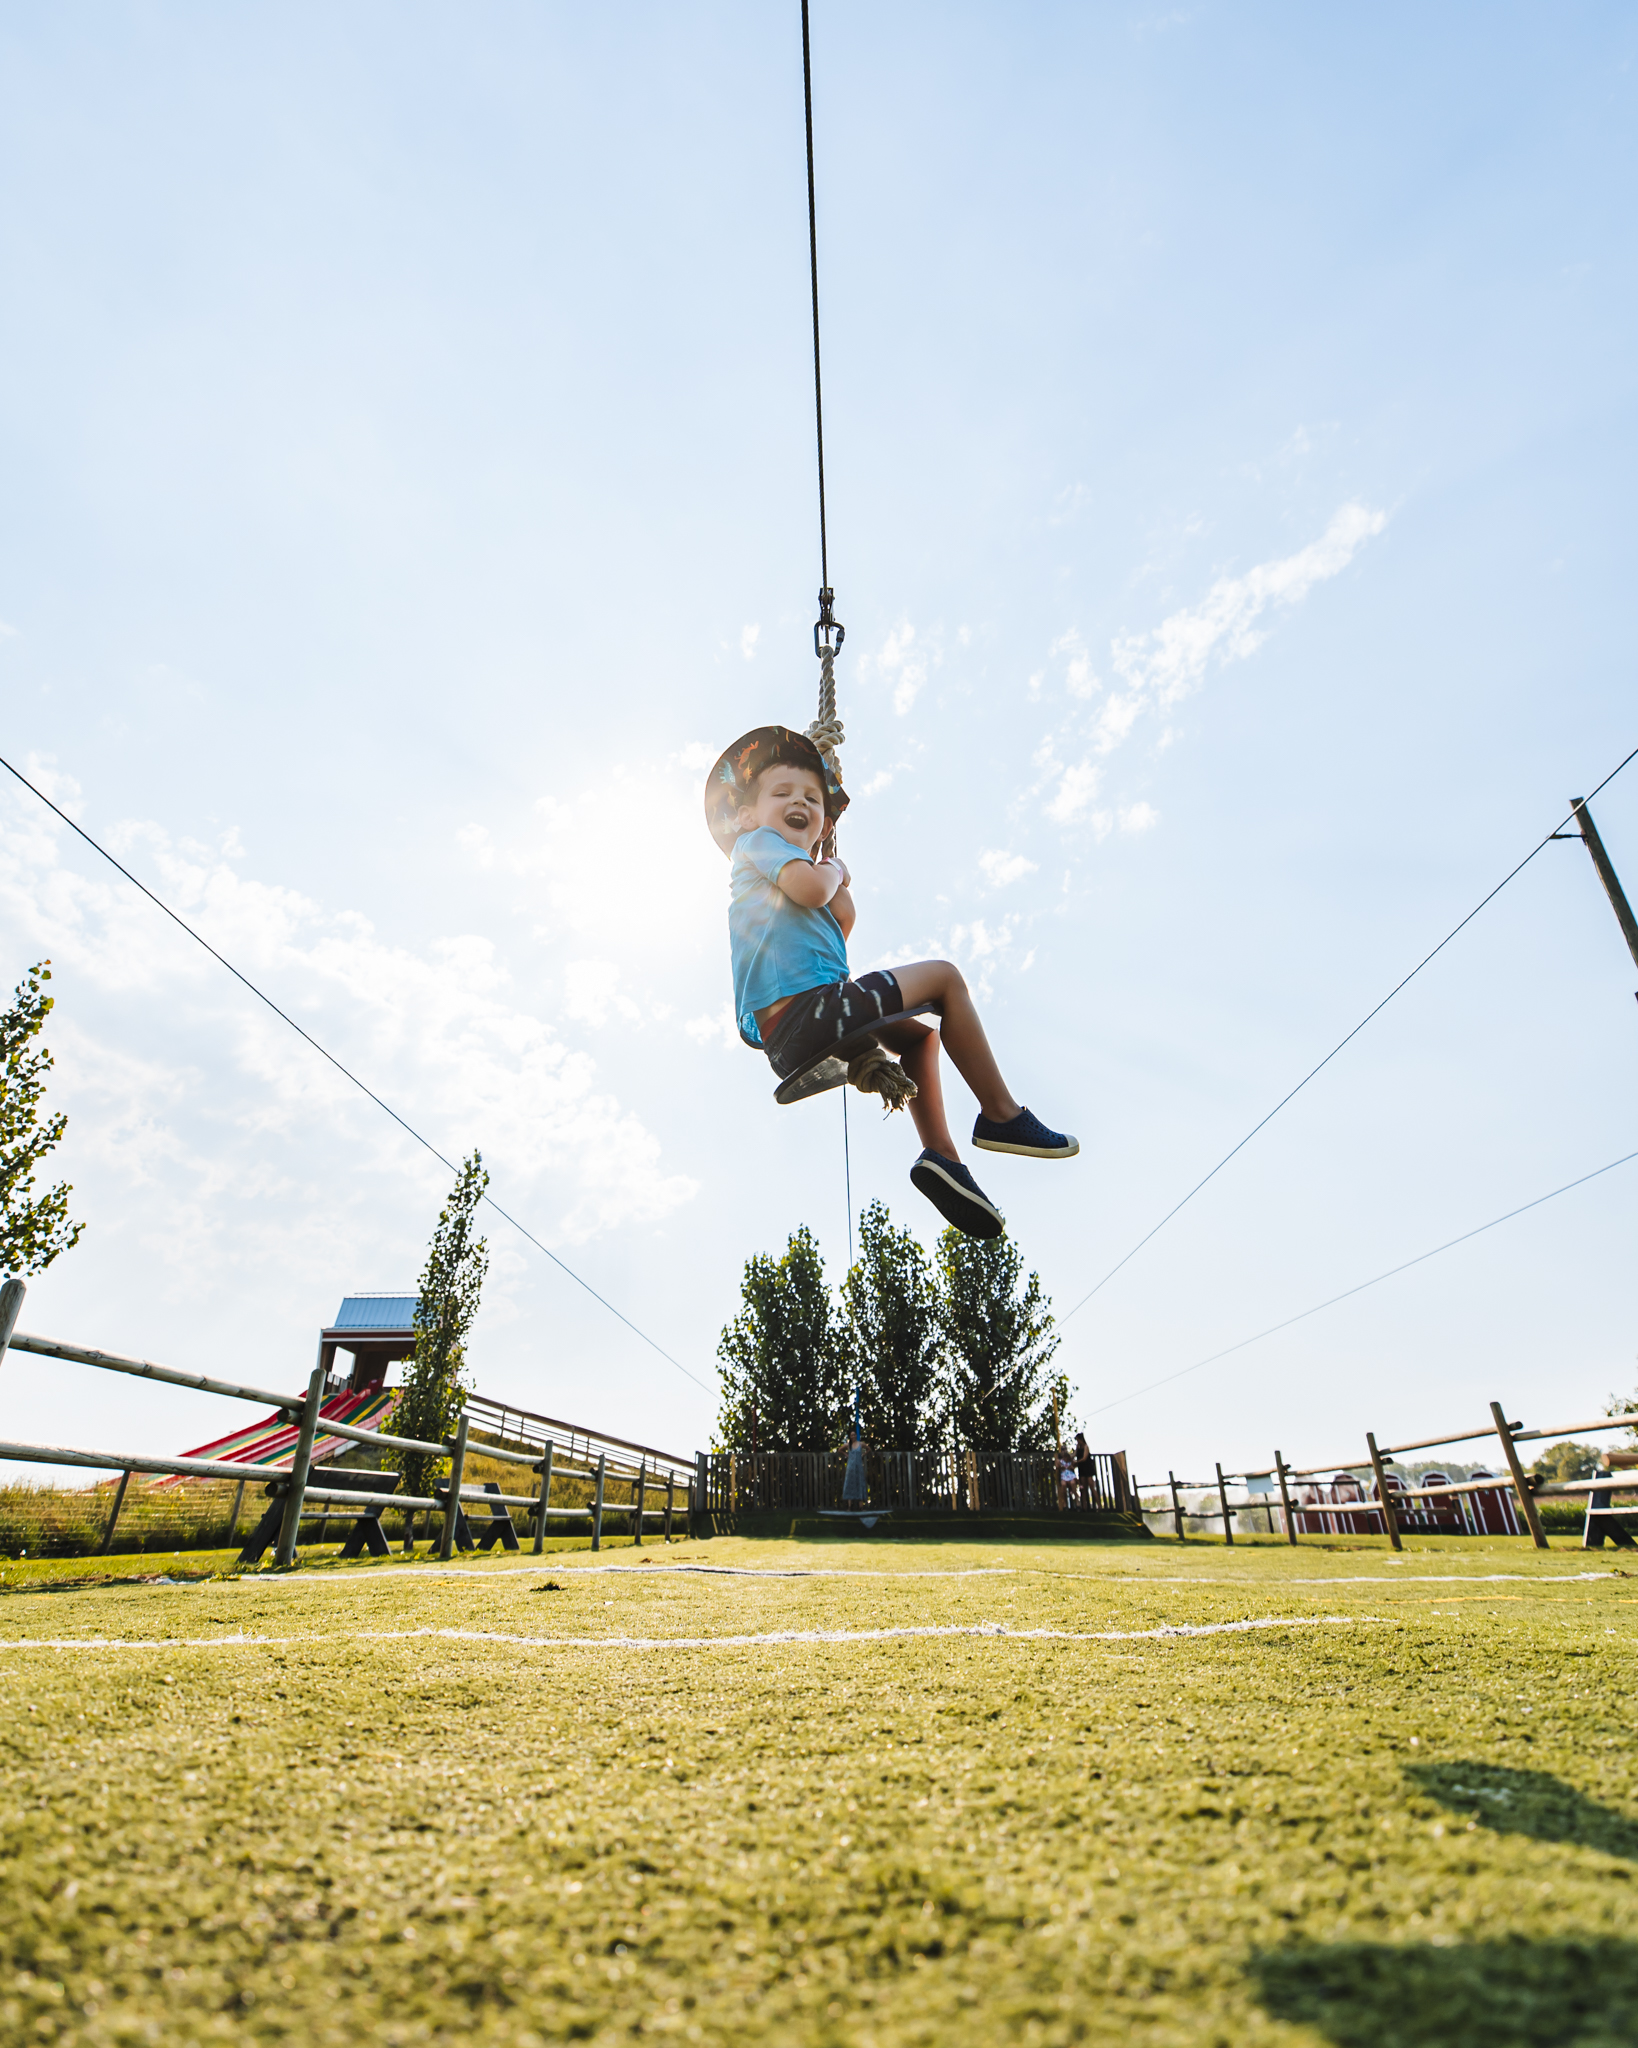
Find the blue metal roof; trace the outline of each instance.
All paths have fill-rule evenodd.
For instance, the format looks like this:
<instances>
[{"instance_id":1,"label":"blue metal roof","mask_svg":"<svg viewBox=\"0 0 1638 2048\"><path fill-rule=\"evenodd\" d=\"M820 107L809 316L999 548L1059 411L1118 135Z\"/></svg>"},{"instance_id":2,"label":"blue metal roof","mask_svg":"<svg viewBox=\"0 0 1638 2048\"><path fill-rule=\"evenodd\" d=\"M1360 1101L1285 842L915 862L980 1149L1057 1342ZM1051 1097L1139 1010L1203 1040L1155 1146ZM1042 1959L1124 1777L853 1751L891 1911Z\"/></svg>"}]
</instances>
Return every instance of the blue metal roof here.
<instances>
[{"instance_id":1,"label":"blue metal roof","mask_svg":"<svg viewBox=\"0 0 1638 2048\"><path fill-rule=\"evenodd\" d=\"M417 1296L413 1293L371 1293L350 1295L344 1299L331 1327L337 1329L376 1330L406 1330L413 1327Z\"/></svg>"}]
</instances>

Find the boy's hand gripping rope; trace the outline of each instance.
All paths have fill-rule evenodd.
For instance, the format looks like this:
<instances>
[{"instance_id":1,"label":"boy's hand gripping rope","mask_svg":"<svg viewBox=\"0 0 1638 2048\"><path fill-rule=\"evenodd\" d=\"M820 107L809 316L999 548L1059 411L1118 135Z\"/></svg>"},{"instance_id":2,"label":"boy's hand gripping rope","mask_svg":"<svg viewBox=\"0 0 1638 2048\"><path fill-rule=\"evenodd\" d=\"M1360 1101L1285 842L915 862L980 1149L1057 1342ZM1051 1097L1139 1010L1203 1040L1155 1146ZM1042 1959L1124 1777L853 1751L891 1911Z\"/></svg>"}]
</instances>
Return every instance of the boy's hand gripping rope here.
<instances>
[{"instance_id":1,"label":"boy's hand gripping rope","mask_svg":"<svg viewBox=\"0 0 1638 2048\"><path fill-rule=\"evenodd\" d=\"M815 652L821 663L818 715L806 730L829 770L840 781L839 749L844 742L844 729L836 709L834 660L845 639L845 628L833 617L834 592L826 585L819 594L820 616L814 627ZM848 1063L848 1082L859 1091L878 1095L888 1111L904 1108L917 1094L916 1083L880 1045L872 1043ZM835 856L836 838L834 824L827 832L821 849L826 858Z\"/></svg>"}]
</instances>

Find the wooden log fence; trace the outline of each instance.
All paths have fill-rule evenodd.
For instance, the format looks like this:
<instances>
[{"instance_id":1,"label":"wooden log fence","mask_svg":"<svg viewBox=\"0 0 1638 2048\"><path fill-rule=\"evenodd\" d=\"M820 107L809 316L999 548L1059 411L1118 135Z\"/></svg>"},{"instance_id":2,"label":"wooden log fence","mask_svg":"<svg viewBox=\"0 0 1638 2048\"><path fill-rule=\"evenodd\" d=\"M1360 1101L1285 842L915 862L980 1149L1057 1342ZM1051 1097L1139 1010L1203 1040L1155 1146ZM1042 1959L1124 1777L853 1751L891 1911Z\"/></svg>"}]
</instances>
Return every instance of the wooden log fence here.
<instances>
[{"instance_id":1,"label":"wooden log fence","mask_svg":"<svg viewBox=\"0 0 1638 2048\"><path fill-rule=\"evenodd\" d=\"M549 1520L590 1522L594 1549L601 1545L605 1512L626 1516L635 1542L641 1544L644 1521L662 1523L666 1541L671 1541L679 1476L691 1478L687 1460L582 1431L570 1434L570 1447L602 1441L595 1477L596 1497L592 1507L552 1506L552 1477L593 1477L556 1460L561 1425L550 1424L535 1447L517 1450L473 1437L473 1414L463 1412L455 1435L441 1441L408 1438L320 1418L327 1387L325 1368L316 1366L301 1397L20 1332L14 1328L27 1289L16 1279L0 1285L0 1361L9 1350L94 1367L272 1408L298 1423L291 1467L245 1461L153 1456L63 1445L0 1441L0 1460L120 1473L99 1551L110 1548L129 1484L134 1473L237 1482L230 1532L236 1531L246 1485L261 1480L275 1505L262 1524L277 1520L276 1563L288 1567L295 1562L301 1524L317 1519L325 1529L337 1509L359 1510L351 1519L360 1528L389 1509L404 1512L411 1541L416 1513L441 1516L439 1555L448 1559L466 1527L475 1527L480 1541L498 1526L497 1512L503 1509L509 1534L511 1508L528 1509L536 1555L542 1550ZM312 1446L321 1432L375 1450L395 1450L453 1462L449 1481L428 1495L410 1495L382 1485L378 1474L329 1472L312 1464ZM465 1463L472 1454L526 1468L540 1477L538 1493L503 1493L496 1484L465 1484ZM469 1397L468 1409L512 1423L523 1413ZM665 1507L648 1507L648 1493L664 1474ZM609 1483L631 1487L631 1503L607 1500ZM468 1505L487 1507L490 1519L470 1524L464 1511ZM623 1453L628 1447L639 1454L628 1472Z\"/></svg>"},{"instance_id":2,"label":"wooden log fence","mask_svg":"<svg viewBox=\"0 0 1638 2048\"><path fill-rule=\"evenodd\" d=\"M1218 1523L1226 1543L1248 1533L1282 1534L1294 1545L1302 1535L1381 1534L1398 1550L1404 1533L1528 1534L1537 1548L1548 1548L1537 1504L1546 1498L1586 1499L1583 1545L1632 1544L1638 1514L1638 1451L1607 1453L1603 1470L1588 1480L1542 1483L1526 1475L1519 1445L1635 1428L1634 1416L1606 1416L1569 1425L1528 1429L1508 1420L1502 1404L1491 1401L1491 1422L1475 1429L1393 1445L1378 1445L1374 1431L1365 1433L1366 1458L1351 1462L1340 1459L1298 1469L1275 1450L1273 1466L1229 1474L1217 1463L1214 1480L1192 1483L1168 1474L1169 1503L1143 1510L1153 1520L1169 1518L1179 1539L1186 1537L1186 1521ZM1477 1472L1466 1480L1413 1484L1387 1469L1390 1462L1410 1453L1471 1443L1493 1437L1501 1448L1503 1471ZM1199 1496L1192 1507L1183 1502L1185 1492ZM1615 1499L1622 1492L1636 1497L1624 1505Z\"/></svg>"}]
</instances>

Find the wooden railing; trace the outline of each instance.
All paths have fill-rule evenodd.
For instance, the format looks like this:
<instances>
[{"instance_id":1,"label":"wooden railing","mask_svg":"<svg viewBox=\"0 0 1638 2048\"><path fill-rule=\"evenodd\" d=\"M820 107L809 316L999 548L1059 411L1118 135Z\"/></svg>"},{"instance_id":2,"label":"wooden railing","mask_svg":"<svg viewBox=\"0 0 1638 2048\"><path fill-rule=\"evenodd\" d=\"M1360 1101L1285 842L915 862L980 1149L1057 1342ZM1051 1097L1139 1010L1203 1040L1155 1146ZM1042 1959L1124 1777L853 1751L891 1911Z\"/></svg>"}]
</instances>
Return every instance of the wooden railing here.
<instances>
[{"instance_id":1,"label":"wooden railing","mask_svg":"<svg viewBox=\"0 0 1638 2048\"><path fill-rule=\"evenodd\" d=\"M573 1467L593 1469L602 1456L610 1473L637 1475L640 1471L663 1484L669 1476L682 1486L693 1476L694 1459L662 1450L471 1393L467 1394L464 1411L474 1432L542 1452L550 1445L560 1471Z\"/></svg>"},{"instance_id":2,"label":"wooden railing","mask_svg":"<svg viewBox=\"0 0 1638 2048\"><path fill-rule=\"evenodd\" d=\"M1568 1425L1530 1428L1507 1420L1504 1404L1492 1400L1490 1423L1430 1439L1379 1445L1373 1432L1365 1432L1366 1459L1335 1459L1303 1468L1293 1467L1275 1450L1273 1466L1232 1473L1217 1465L1214 1481L1189 1482L1168 1473L1167 1496L1144 1510L1151 1522L1170 1523L1180 1539L1189 1520L1216 1522L1231 1545L1236 1534L1281 1533L1294 1545L1302 1534L1383 1534L1397 1550L1403 1533L1494 1534L1528 1533L1537 1548L1548 1548L1536 1503L1556 1497L1585 1504L1584 1544L1594 1548L1608 1537L1621 1544L1631 1540L1625 1524L1638 1521L1638 1505L1616 1503L1615 1494L1638 1492L1638 1478L1624 1478L1631 1454L1607 1452L1603 1470L1593 1478L1559 1483L1540 1482L1525 1473L1519 1446L1635 1427L1632 1415L1605 1416ZM1388 1470L1388 1462L1410 1453L1471 1443L1490 1437L1498 1443L1505 1471L1480 1471L1462 1481L1425 1478L1415 1484Z\"/></svg>"}]
</instances>

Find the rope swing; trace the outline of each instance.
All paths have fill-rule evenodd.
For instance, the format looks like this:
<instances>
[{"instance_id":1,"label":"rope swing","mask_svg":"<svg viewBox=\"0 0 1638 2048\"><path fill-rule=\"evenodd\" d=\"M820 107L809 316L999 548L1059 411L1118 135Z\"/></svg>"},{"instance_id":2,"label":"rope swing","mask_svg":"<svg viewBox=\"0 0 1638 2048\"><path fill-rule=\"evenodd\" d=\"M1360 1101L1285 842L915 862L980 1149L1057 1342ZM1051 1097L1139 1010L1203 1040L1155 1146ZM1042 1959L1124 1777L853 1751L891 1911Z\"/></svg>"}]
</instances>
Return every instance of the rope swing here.
<instances>
[{"instance_id":1,"label":"rope swing","mask_svg":"<svg viewBox=\"0 0 1638 2048\"><path fill-rule=\"evenodd\" d=\"M814 624L814 647L820 666L817 716L806 730L830 770L840 779L839 751L846 735L837 712L834 661L845 639L845 629L834 617L834 593L829 580L825 495L823 420L810 39L808 0L801 2L813 344L821 582L818 599L819 617ZM823 840L826 855L835 853L834 825Z\"/></svg>"}]
</instances>

